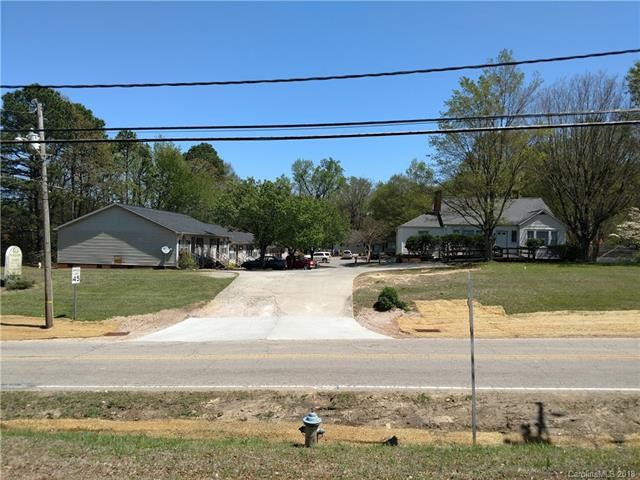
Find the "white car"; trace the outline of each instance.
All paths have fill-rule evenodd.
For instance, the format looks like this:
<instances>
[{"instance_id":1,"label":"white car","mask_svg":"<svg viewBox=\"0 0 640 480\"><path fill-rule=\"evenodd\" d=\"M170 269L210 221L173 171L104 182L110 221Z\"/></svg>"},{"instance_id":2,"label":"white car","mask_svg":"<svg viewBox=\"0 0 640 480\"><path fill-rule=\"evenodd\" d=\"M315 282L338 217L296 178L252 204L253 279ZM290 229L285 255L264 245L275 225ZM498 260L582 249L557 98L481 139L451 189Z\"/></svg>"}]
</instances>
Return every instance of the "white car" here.
<instances>
[{"instance_id":1,"label":"white car","mask_svg":"<svg viewBox=\"0 0 640 480\"><path fill-rule=\"evenodd\" d=\"M323 251L319 251L321 252L314 252L313 256L313 260L314 260L319 263L326 263L330 262L331 256L329 252Z\"/></svg>"},{"instance_id":2,"label":"white car","mask_svg":"<svg viewBox=\"0 0 640 480\"><path fill-rule=\"evenodd\" d=\"M352 254L351 250L344 250L342 254L341 259L352 259L354 255Z\"/></svg>"}]
</instances>

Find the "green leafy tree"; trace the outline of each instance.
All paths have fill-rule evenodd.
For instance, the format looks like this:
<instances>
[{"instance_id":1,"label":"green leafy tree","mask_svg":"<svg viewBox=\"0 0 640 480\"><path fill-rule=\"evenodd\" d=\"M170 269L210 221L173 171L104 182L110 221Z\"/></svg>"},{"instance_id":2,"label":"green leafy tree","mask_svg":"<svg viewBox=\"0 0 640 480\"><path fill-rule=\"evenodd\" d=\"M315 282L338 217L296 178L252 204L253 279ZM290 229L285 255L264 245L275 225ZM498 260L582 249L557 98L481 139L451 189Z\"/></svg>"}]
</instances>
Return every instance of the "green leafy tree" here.
<instances>
[{"instance_id":1,"label":"green leafy tree","mask_svg":"<svg viewBox=\"0 0 640 480\"><path fill-rule=\"evenodd\" d=\"M215 213L217 221L225 226L249 232L254 235L254 244L260 249L260 259L264 258L268 246L273 245L282 237L290 222L291 206L290 202L291 192L291 185L286 178L281 177L274 181L258 181L252 178L235 183L217 200Z\"/></svg>"},{"instance_id":2,"label":"green leafy tree","mask_svg":"<svg viewBox=\"0 0 640 480\"><path fill-rule=\"evenodd\" d=\"M288 200L286 209L287 211L281 232L276 242L286 248L292 256L296 251L306 252L313 255L314 251L337 243L343 239L348 227L346 219L338 210L334 204L328 201L305 196L292 195Z\"/></svg>"},{"instance_id":3,"label":"green leafy tree","mask_svg":"<svg viewBox=\"0 0 640 480\"><path fill-rule=\"evenodd\" d=\"M437 159L442 173L448 181L442 185L446 197L445 203L469 222L481 230L485 240L484 250L487 258L492 258L493 233L500 220L506 204L516 189L521 185L524 167L535 158L535 151L532 146L532 136L527 132L495 131L491 132L457 133L436 136L431 142L437 153ZM509 115L527 113L541 82L537 78L526 83L524 74L515 66L485 68L477 80L463 76L447 103L444 115L457 117L474 116ZM514 119L495 119L469 120L441 122L441 129L467 127L491 127L513 125ZM497 62L513 62L511 52L504 50L498 55Z\"/></svg>"},{"instance_id":4,"label":"green leafy tree","mask_svg":"<svg viewBox=\"0 0 640 480\"><path fill-rule=\"evenodd\" d=\"M195 175L201 175L206 176L217 182L225 180L226 178L234 175L233 169L220 158L218 153L212 145L208 143L201 143L191 147L184 155L186 161Z\"/></svg>"},{"instance_id":5,"label":"green leafy tree","mask_svg":"<svg viewBox=\"0 0 640 480\"><path fill-rule=\"evenodd\" d=\"M407 169L405 173L406 176L417 184L426 189L433 189L435 182L435 175L433 170L423 161L418 161L417 159L413 159L410 165Z\"/></svg>"},{"instance_id":6,"label":"green leafy tree","mask_svg":"<svg viewBox=\"0 0 640 480\"><path fill-rule=\"evenodd\" d=\"M378 184L371 196L368 209L374 219L380 221L386 226L385 239L392 239L398 226L417 216L422 214L431 209L431 194L430 189L422 185L406 175L394 175L386 182Z\"/></svg>"},{"instance_id":7,"label":"green leafy tree","mask_svg":"<svg viewBox=\"0 0 640 480\"><path fill-rule=\"evenodd\" d=\"M344 171L339 161L329 158L320 160L319 165L315 166L312 161L308 160L299 159L294 162L292 166L292 173L294 188L295 192L301 195L305 195L320 199L333 198L344 186L346 182L344 175Z\"/></svg>"},{"instance_id":8,"label":"green leafy tree","mask_svg":"<svg viewBox=\"0 0 640 480\"><path fill-rule=\"evenodd\" d=\"M193 175L179 148L173 143L160 141L154 145L153 153L156 175L154 186L154 199L153 204L154 208L199 216L197 208L202 190L197 178Z\"/></svg>"}]
</instances>

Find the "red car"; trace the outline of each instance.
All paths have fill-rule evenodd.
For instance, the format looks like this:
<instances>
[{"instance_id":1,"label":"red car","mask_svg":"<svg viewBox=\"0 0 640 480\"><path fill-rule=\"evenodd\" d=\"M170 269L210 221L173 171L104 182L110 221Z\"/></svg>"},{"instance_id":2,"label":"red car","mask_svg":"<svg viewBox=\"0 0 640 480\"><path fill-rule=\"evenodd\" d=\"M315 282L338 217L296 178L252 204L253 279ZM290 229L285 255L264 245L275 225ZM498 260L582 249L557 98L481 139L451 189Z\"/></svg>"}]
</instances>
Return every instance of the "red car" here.
<instances>
[{"instance_id":1,"label":"red car","mask_svg":"<svg viewBox=\"0 0 640 480\"><path fill-rule=\"evenodd\" d=\"M305 269L305 270L318 268L318 265L316 261L312 259L306 258L303 256L296 256L293 260L293 265L289 268L300 269Z\"/></svg>"}]
</instances>

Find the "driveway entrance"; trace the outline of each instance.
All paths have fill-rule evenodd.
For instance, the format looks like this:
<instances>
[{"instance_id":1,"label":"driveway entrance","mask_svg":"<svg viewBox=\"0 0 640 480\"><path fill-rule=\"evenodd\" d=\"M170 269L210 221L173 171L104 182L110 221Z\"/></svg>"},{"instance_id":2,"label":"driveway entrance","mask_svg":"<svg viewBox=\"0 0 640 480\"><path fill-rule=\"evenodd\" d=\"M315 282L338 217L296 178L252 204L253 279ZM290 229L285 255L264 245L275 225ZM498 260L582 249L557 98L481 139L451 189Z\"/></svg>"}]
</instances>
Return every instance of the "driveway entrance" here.
<instances>
[{"instance_id":1,"label":"driveway entrance","mask_svg":"<svg viewBox=\"0 0 640 480\"><path fill-rule=\"evenodd\" d=\"M138 339L137 341L186 341L279 340L379 339L388 338L363 327L353 319L352 296L353 279L359 274L374 270L370 268L350 267L336 260L334 265L307 271L302 270L282 271L241 271L236 279L210 303L190 318L173 326Z\"/></svg>"}]
</instances>

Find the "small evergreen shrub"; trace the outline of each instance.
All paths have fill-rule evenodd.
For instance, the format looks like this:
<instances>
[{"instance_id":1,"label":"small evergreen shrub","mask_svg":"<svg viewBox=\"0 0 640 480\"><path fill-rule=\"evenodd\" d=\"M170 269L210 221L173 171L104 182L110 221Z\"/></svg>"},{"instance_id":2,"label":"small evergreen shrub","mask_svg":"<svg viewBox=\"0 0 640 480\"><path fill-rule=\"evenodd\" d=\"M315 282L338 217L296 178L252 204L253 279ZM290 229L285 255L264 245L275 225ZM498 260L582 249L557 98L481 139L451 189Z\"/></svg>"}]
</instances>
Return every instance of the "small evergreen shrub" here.
<instances>
[{"instance_id":1,"label":"small evergreen shrub","mask_svg":"<svg viewBox=\"0 0 640 480\"><path fill-rule=\"evenodd\" d=\"M399 299L397 291L391 287L385 287L379 295L377 301L374 305L374 309L378 311L387 311L391 310L395 308L399 308L405 310L407 309L407 304Z\"/></svg>"},{"instance_id":2,"label":"small evergreen shrub","mask_svg":"<svg viewBox=\"0 0 640 480\"><path fill-rule=\"evenodd\" d=\"M189 270L197 269L198 267L197 263L193 256L192 256L188 250L182 250L179 254L178 265L178 269Z\"/></svg>"}]
</instances>

